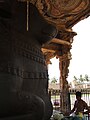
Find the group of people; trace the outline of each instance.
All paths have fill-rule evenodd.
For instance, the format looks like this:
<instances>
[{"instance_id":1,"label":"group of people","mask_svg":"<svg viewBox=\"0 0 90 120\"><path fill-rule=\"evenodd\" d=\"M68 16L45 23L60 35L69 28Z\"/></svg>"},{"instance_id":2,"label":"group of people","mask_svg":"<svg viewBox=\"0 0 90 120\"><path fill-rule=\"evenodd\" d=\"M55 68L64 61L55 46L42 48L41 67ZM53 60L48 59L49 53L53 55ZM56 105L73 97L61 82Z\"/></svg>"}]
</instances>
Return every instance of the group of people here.
<instances>
[{"instance_id":1,"label":"group of people","mask_svg":"<svg viewBox=\"0 0 90 120\"><path fill-rule=\"evenodd\" d=\"M90 108L87 104L81 97L81 92L77 91L76 94L76 101L75 101L73 109L71 111L67 112L67 115L72 115L78 120L79 120L80 117L80 120L83 120L83 115L86 113L90 113ZM86 111L85 112L85 110L86 110Z\"/></svg>"}]
</instances>

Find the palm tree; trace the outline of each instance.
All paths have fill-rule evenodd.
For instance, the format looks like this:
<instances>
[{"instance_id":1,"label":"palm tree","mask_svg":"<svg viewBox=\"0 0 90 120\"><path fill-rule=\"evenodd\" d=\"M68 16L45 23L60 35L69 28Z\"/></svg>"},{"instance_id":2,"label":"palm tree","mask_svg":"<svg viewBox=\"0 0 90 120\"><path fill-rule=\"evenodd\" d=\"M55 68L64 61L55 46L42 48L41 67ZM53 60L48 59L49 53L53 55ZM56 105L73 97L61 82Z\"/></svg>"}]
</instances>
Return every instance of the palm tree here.
<instances>
[{"instance_id":1,"label":"palm tree","mask_svg":"<svg viewBox=\"0 0 90 120\"><path fill-rule=\"evenodd\" d=\"M51 81L51 83L56 83L57 81L57 80L54 76Z\"/></svg>"},{"instance_id":2,"label":"palm tree","mask_svg":"<svg viewBox=\"0 0 90 120\"><path fill-rule=\"evenodd\" d=\"M88 76L89 75L85 74L84 80L88 82L90 81Z\"/></svg>"},{"instance_id":3,"label":"palm tree","mask_svg":"<svg viewBox=\"0 0 90 120\"><path fill-rule=\"evenodd\" d=\"M80 75L79 82L84 82L84 79L82 75Z\"/></svg>"}]
</instances>

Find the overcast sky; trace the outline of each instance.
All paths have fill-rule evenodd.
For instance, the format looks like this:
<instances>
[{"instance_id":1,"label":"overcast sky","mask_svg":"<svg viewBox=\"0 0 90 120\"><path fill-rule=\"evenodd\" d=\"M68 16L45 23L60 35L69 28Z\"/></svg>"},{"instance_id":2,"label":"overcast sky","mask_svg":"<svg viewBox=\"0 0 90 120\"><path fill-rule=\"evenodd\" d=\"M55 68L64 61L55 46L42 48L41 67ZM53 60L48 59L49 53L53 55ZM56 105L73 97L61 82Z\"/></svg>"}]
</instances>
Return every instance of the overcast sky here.
<instances>
[{"instance_id":1,"label":"overcast sky","mask_svg":"<svg viewBox=\"0 0 90 120\"><path fill-rule=\"evenodd\" d=\"M72 44L72 50L71 48L72 58L70 62L69 71L68 81L72 81L73 80L73 76L79 77L82 74L84 77L86 73L90 78L90 17L81 21L73 27L73 32L74 30L77 34L74 38L74 40ZM53 58L51 61L52 61L52 65L49 65L49 77L50 79L54 77L55 76L58 80L59 78L59 72L58 59Z\"/></svg>"}]
</instances>

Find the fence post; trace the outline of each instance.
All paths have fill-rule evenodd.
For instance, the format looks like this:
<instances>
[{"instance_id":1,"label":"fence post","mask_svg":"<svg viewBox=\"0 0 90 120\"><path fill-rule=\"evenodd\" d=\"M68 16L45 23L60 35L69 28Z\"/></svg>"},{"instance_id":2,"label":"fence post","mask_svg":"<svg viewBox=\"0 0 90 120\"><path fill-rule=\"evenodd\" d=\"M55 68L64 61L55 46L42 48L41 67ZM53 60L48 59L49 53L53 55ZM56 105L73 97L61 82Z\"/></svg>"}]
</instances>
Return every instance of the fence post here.
<instances>
[{"instance_id":1,"label":"fence post","mask_svg":"<svg viewBox=\"0 0 90 120\"><path fill-rule=\"evenodd\" d=\"M68 100L69 104L68 102L69 106L68 104L69 110L71 110L71 103L70 96L70 92L68 92Z\"/></svg>"}]
</instances>

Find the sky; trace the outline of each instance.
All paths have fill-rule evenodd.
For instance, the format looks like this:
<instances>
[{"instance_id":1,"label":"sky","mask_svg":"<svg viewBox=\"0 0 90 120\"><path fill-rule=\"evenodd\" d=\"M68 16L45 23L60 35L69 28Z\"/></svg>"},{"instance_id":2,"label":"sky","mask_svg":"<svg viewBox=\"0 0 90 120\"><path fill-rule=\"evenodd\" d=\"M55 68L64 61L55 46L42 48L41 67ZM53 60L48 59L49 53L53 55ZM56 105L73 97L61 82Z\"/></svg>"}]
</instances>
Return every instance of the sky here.
<instances>
[{"instance_id":1,"label":"sky","mask_svg":"<svg viewBox=\"0 0 90 120\"><path fill-rule=\"evenodd\" d=\"M76 34L78 35L74 36L74 40L72 44L72 49L70 51L72 55L72 59L70 60L69 71L68 78L66 79L70 82L72 81L74 76L76 76L78 79L81 74L84 77L86 73L90 78L90 17L89 17L87 18L83 20L82 20L78 23L72 28L74 32L78 33ZM49 74L49 79L52 79L54 77L59 80L60 71L59 70L59 63L58 59L54 58L52 60L51 58L52 64L53 65L49 65L48 69L49 68L48 72Z\"/></svg>"}]
</instances>

